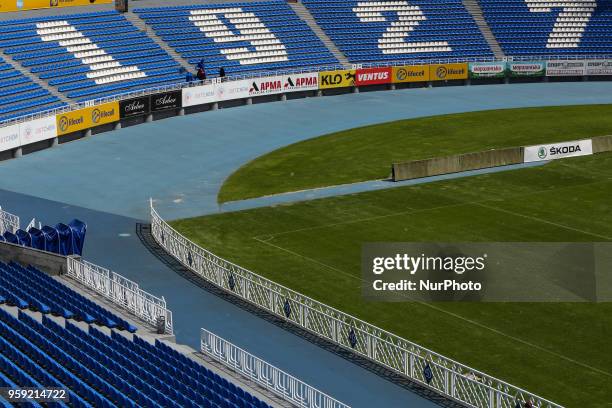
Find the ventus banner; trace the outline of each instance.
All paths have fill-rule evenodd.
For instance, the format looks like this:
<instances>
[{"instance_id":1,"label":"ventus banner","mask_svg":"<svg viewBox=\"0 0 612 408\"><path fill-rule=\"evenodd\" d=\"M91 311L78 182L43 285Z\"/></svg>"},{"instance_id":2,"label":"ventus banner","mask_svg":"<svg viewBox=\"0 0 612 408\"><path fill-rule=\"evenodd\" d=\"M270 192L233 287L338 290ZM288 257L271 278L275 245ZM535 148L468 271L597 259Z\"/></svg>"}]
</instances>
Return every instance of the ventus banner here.
<instances>
[{"instance_id":1,"label":"ventus banner","mask_svg":"<svg viewBox=\"0 0 612 408\"><path fill-rule=\"evenodd\" d=\"M469 63L469 78L504 78L506 74L507 67L505 62L498 62L494 63Z\"/></svg>"}]
</instances>

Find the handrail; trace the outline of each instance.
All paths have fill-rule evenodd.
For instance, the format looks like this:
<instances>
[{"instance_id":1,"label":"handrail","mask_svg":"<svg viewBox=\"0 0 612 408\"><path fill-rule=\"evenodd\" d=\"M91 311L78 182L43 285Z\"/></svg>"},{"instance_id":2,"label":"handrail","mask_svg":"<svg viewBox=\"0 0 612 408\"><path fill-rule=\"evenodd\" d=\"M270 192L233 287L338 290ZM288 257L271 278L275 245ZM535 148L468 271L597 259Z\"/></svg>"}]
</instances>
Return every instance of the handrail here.
<instances>
[{"instance_id":1,"label":"handrail","mask_svg":"<svg viewBox=\"0 0 612 408\"><path fill-rule=\"evenodd\" d=\"M242 375L262 386L289 402L303 408L350 408L349 406L341 402L257 357L209 331L202 328L200 349L202 353L206 354Z\"/></svg>"},{"instance_id":2,"label":"handrail","mask_svg":"<svg viewBox=\"0 0 612 408\"><path fill-rule=\"evenodd\" d=\"M530 402L534 408L561 408L562 406L537 395L474 369L334 308L274 282L215 255L184 237L162 219L153 206L152 198L150 202L151 228L153 238L165 250L191 271L224 290L329 341L377 363L450 399L478 408L515 408L517 402Z\"/></svg>"},{"instance_id":3,"label":"handrail","mask_svg":"<svg viewBox=\"0 0 612 408\"><path fill-rule=\"evenodd\" d=\"M167 309L165 298L159 298L141 289L137 283L107 269L86 261L81 260L75 257L68 257L66 275L98 293L123 309L155 327L159 324L160 317L164 317L164 333L173 334L172 312Z\"/></svg>"},{"instance_id":4,"label":"handrail","mask_svg":"<svg viewBox=\"0 0 612 408\"><path fill-rule=\"evenodd\" d=\"M0 207L0 235L7 231L13 233L20 228L20 219L18 216L5 211Z\"/></svg>"},{"instance_id":5,"label":"handrail","mask_svg":"<svg viewBox=\"0 0 612 408\"><path fill-rule=\"evenodd\" d=\"M238 80L280 75L348 69L352 69L356 66L364 68L375 68L411 65L457 63L478 62L494 62L500 60L495 57L475 57L471 58L447 58L397 61L387 62L383 61L363 63L310 66L271 71L254 71L244 74L229 75L226 80ZM67 112L85 107L98 105L104 103L118 101L152 94L177 90L190 86L207 84L213 82L209 79L204 81L185 82L183 81L171 84L146 88L114 94L109 96L97 98L39 112L27 114L0 122L0 128L14 124ZM504 57L508 61L569 60L585 60L612 59L612 55L587 55L583 56L577 55L567 56L542 55L538 56L524 56Z\"/></svg>"}]
</instances>

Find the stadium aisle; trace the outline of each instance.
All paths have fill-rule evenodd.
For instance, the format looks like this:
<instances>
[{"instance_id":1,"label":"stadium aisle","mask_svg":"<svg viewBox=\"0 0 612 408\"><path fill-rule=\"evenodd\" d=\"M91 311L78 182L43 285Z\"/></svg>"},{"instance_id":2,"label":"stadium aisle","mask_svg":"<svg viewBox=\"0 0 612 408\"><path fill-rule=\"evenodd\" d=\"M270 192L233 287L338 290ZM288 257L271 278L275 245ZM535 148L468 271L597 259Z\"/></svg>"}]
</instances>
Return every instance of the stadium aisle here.
<instances>
[{"instance_id":1,"label":"stadium aisle","mask_svg":"<svg viewBox=\"0 0 612 408\"><path fill-rule=\"evenodd\" d=\"M197 348L199 341L199 327L205 327L354 407L426 407L434 405L387 381L244 311L197 287L168 269L144 248L135 234L135 222L148 219L148 196L155 196L160 214L167 219L217 212L216 194L223 180L236 168L259 155L296 141L352 127L406 118L456 112L512 107L607 103L612 103L612 83L596 82L457 87L366 93L261 104L169 119L107 133L0 163L0 205L19 215L26 224L33 216L50 224L72 217L87 221L89 229L84 254L90 261L109 267L140 283L144 289L165 297L174 314L177 340Z\"/></svg>"}]
</instances>

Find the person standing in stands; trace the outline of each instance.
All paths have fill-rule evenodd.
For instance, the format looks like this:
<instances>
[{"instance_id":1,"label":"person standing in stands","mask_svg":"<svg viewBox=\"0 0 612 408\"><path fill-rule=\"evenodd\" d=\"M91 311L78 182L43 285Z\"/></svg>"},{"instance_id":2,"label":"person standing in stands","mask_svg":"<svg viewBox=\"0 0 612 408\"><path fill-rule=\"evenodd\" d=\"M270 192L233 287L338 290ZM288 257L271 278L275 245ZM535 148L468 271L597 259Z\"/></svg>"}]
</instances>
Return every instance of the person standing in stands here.
<instances>
[{"instance_id":1,"label":"person standing in stands","mask_svg":"<svg viewBox=\"0 0 612 408\"><path fill-rule=\"evenodd\" d=\"M225 71L223 67L220 67L219 72L219 77L220 77L222 82L226 81L225 80Z\"/></svg>"},{"instance_id":2,"label":"person standing in stands","mask_svg":"<svg viewBox=\"0 0 612 408\"><path fill-rule=\"evenodd\" d=\"M196 75L198 79L198 80L203 81L206 79L206 75L204 70L203 67L199 67Z\"/></svg>"}]
</instances>

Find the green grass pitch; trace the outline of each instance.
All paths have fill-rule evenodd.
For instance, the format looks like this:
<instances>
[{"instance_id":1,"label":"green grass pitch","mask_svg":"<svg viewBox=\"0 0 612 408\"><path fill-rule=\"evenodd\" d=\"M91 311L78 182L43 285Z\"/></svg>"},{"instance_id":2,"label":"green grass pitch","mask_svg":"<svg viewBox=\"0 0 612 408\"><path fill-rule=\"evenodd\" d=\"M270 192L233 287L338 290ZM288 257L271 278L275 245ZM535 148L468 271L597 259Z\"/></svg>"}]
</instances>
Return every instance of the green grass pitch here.
<instances>
[{"instance_id":1,"label":"green grass pitch","mask_svg":"<svg viewBox=\"0 0 612 408\"><path fill-rule=\"evenodd\" d=\"M364 301L361 296L361 243L366 242L401 241L483 242L500 241L612 241L612 152L593 156L562 160L539 167L292 204L176 221L173 226L202 246L257 273L438 352L569 407L612 407L612 355L609 351L612 334L612 303L381 303ZM562 140L586 136L570 132ZM485 140L484 134L475 134L476 139ZM593 126L585 133L600 131ZM381 145L370 144L372 152ZM466 150L479 150L471 144ZM244 179L243 184L252 184L252 180ZM356 160L353 168L364 163ZM432 144L428 154L436 150ZM509 145L521 144L513 140ZM440 151L449 152L448 146Z\"/></svg>"}]
</instances>

